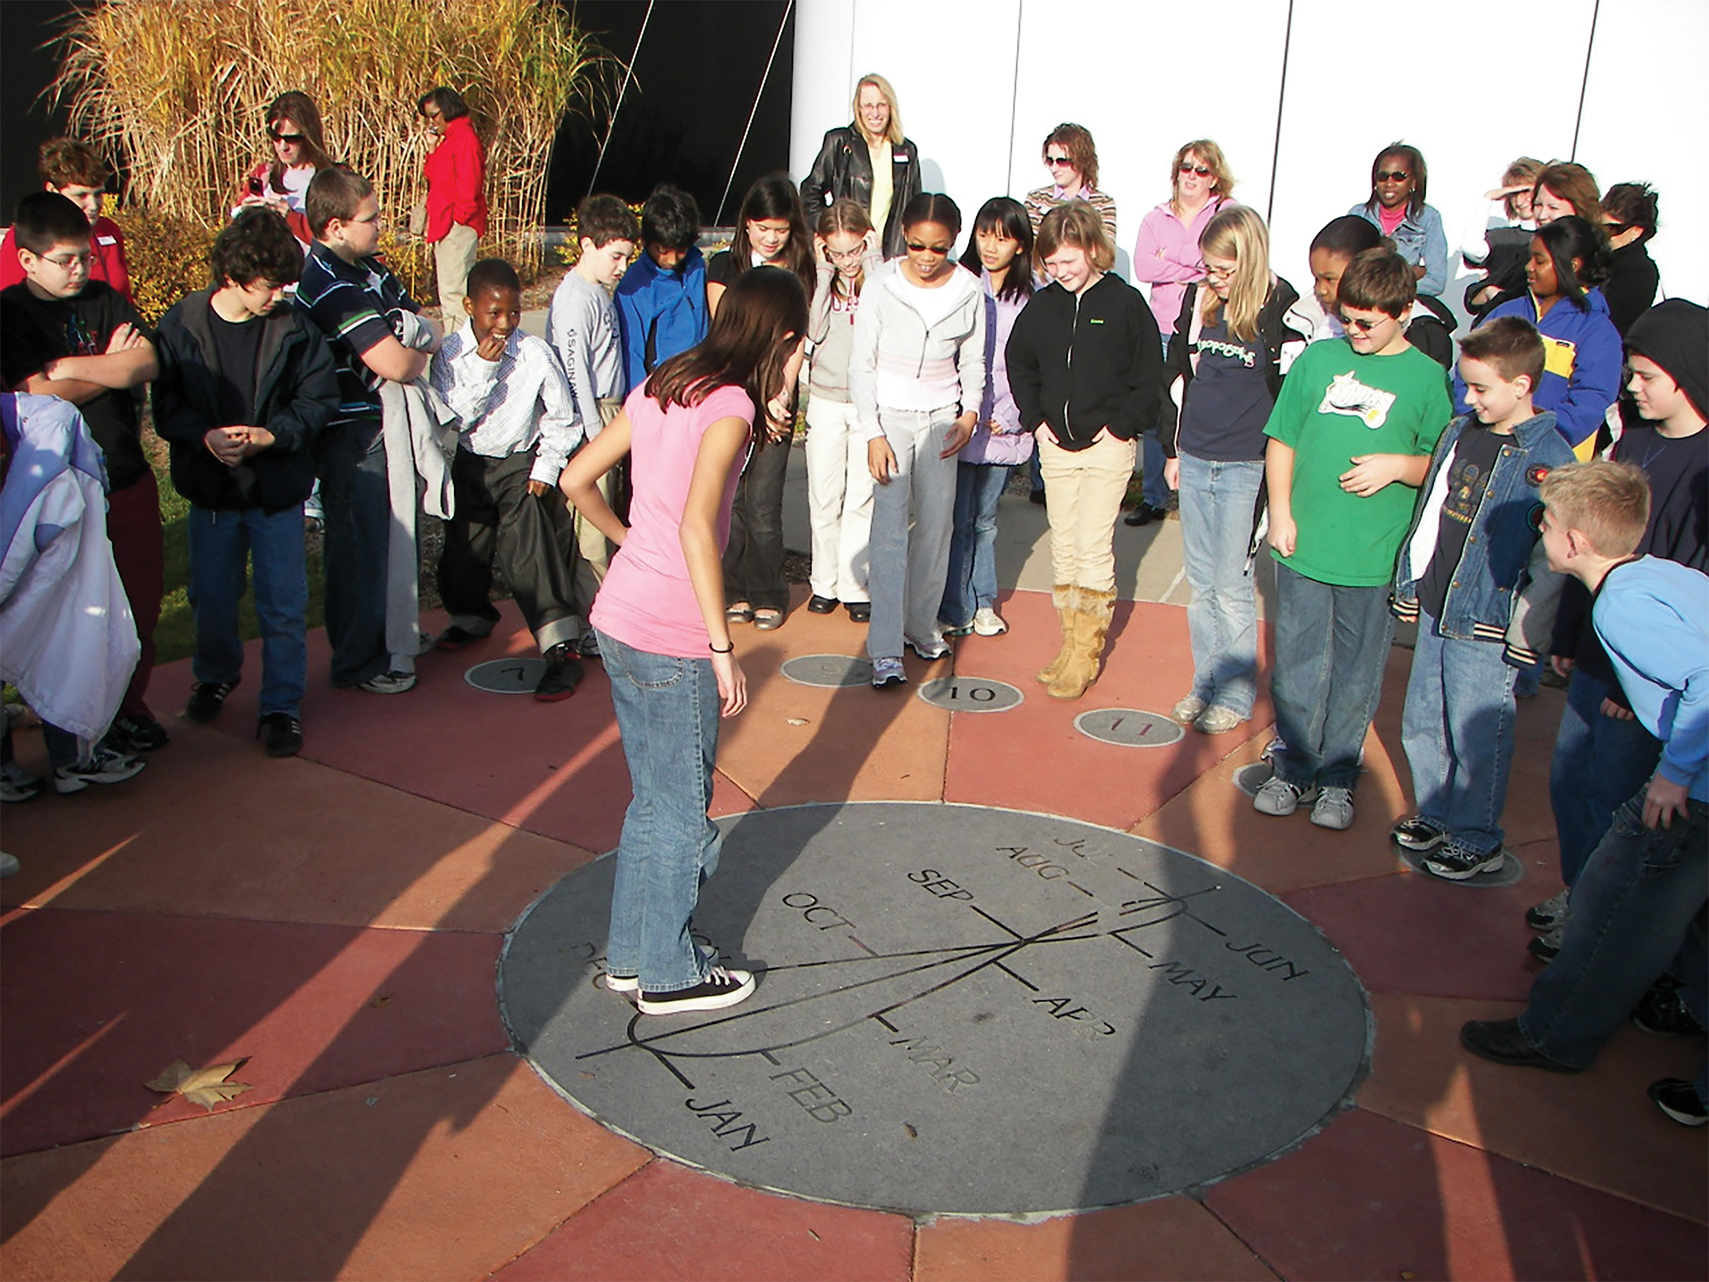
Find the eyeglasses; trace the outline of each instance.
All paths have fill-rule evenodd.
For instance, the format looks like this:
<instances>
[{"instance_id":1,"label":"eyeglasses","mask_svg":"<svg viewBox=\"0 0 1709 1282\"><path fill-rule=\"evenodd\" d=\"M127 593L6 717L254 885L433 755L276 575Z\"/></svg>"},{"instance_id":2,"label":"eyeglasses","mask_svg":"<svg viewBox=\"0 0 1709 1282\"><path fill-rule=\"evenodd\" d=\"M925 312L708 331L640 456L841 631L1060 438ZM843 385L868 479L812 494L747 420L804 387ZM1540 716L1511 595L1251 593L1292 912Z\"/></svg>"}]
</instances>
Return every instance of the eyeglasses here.
<instances>
[{"instance_id":1,"label":"eyeglasses","mask_svg":"<svg viewBox=\"0 0 1709 1282\"><path fill-rule=\"evenodd\" d=\"M844 263L858 260L865 251L865 246L857 246L849 250L840 252L827 248L826 252L830 260L834 263Z\"/></svg>"},{"instance_id":2,"label":"eyeglasses","mask_svg":"<svg viewBox=\"0 0 1709 1282\"><path fill-rule=\"evenodd\" d=\"M1355 330L1362 334L1368 334L1391 318L1383 317L1376 320L1349 317L1344 313L1338 313L1338 318L1345 329Z\"/></svg>"},{"instance_id":3,"label":"eyeglasses","mask_svg":"<svg viewBox=\"0 0 1709 1282\"><path fill-rule=\"evenodd\" d=\"M939 257L946 257L950 251L950 246L937 246L909 241L905 245L908 252L917 254L924 253Z\"/></svg>"},{"instance_id":4,"label":"eyeglasses","mask_svg":"<svg viewBox=\"0 0 1709 1282\"><path fill-rule=\"evenodd\" d=\"M1064 167L1073 167L1073 162L1071 158L1066 156L1046 156L1045 161L1046 165L1051 168Z\"/></svg>"},{"instance_id":5,"label":"eyeglasses","mask_svg":"<svg viewBox=\"0 0 1709 1282\"><path fill-rule=\"evenodd\" d=\"M1214 171L1210 167L1183 162L1179 167L1179 174L1192 174L1202 177L1211 177Z\"/></svg>"},{"instance_id":6,"label":"eyeglasses","mask_svg":"<svg viewBox=\"0 0 1709 1282\"><path fill-rule=\"evenodd\" d=\"M40 255L41 260L54 265L63 271L69 272L76 266L81 265L86 268L93 262L93 254L89 252L78 254L54 255Z\"/></svg>"},{"instance_id":7,"label":"eyeglasses","mask_svg":"<svg viewBox=\"0 0 1709 1282\"><path fill-rule=\"evenodd\" d=\"M1231 278L1237 272L1237 267L1220 267L1207 264L1205 270L1207 278L1213 280L1223 280Z\"/></svg>"},{"instance_id":8,"label":"eyeglasses","mask_svg":"<svg viewBox=\"0 0 1709 1282\"><path fill-rule=\"evenodd\" d=\"M1411 176L1407 171L1379 171L1375 176L1376 181L1381 182L1389 181L1400 182L1409 180Z\"/></svg>"},{"instance_id":9,"label":"eyeglasses","mask_svg":"<svg viewBox=\"0 0 1709 1282\"><path fill-rule=\"evenodd\" d=\"M299 145L304 142L305 136L300 133L287 134L269 131L269 136L274 143L284 143L292 145Z\"/></svg>"}]
</instances>

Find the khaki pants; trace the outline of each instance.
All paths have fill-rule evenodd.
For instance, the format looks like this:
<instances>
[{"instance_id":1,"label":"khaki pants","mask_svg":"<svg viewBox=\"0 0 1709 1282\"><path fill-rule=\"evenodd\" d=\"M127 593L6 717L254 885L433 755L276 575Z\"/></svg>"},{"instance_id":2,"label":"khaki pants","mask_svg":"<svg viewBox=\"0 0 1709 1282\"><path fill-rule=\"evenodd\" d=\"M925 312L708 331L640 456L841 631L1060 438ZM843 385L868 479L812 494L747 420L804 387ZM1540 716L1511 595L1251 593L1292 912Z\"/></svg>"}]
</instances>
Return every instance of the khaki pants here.
<instances>
[{"instance_id":1,"label":"khaki pants","mask_svg":"<svg viewBox=\"0 0 1709 1282\"><path fill-rule=\"evenodd\" d=\"M1107 592L1115 590L1113 531L1136 459L1136 442L1111 438L1074 452L1053 444L1042 430L1038 435L1038 459L1045 486L1050 527L1054 583Z\"/></svg>"},{"instance_id":2,"label":"khaki pants","mask_svg":"<svg viewBox=\"0 0 1709 1282\"><path fill-rule=\"evenodd\" d=\"M576 538L580 554L576 574L576 595L583 614L587 614L609 567L610 546L604 534L577 511L574 516ZM603 425L609 424L622 409L621 399L600 399L597 405ZM597 489L607 503L611 503L615 472L607 472L597 483Z\"/></svg>"},{"instance_id":3,"label":"khaki pants","mask_svg":"<svg viewBox=\"0 0 1709 1282\"><path fill-rule=\"evenodd\" d=\"M445 237L434 245L438 295L446 332L462 324L464 313L463 304L469 272L476 260L479 237L473 228L462 224L454 224Z\"/></svg>"}]
</instances>

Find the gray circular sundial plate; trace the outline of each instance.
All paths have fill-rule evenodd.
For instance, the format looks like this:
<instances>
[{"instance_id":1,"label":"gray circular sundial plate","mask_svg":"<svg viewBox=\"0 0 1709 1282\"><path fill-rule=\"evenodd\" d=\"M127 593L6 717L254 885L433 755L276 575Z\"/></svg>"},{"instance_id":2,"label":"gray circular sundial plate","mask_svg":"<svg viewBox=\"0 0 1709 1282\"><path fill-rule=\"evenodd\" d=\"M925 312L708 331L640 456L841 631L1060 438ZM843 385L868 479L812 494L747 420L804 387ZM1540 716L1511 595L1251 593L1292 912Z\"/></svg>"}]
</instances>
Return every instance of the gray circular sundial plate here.
<instances>
[{"instance_id":1,"label":"gray circular sundial plate","mask_svg":"<svg viewBox=\"0 0 1709 1282\"><path fill-rule=\"evenodd\" d=\"M544 660L537 657L514 657L483 662L472 667L465 672L464 680L474 688L489 692L505 694L533 694L544 671Z\"/></svg>"},{"instance_id":2,"label":"gray circular sundial plate","mask_svg":"<svg viewBox=\"0 0 1709 1282\"><path fill-rule=\"evenodd\" d=\"M821 654L795 657L784 662L780 670L785 677L799 684L820 687L853 687L869 684L871 680L871 665L866 659L843 655Z\"/></svg>"},{"instance_id":3,"label":"gray circular sundial plate","mask_svg":"<svg viewBox=\"0 0 1709 1282\"><path fill-rule=\"evenodd\" d=\"M980 677L956 675L927 681L919 687L919 697L935 706L955 712L1004 712L1019 706L1024 697L1020 689L1004 682Z\"/></svg>"},{"instance_id":4,"label":"gray circular sundial plate","mask_svg":"<svg viewBox=\"0 0 1709 1282\"><path fill-rule=\"evenodd\" d=\"M1257 793L1273 774L1273 768L1268 760L1263 760L1246 765L1237 770L1233 777L1236 786L1250 798L1256 797Z\"/></svg>"},{"instance_id":5,"label":"gray circular sundial plate","mask_svg":"<svg viewBox=\"0 0 1709 1282\"><path fill-rule=\"evenodd\" d=\"M1104 708L1090 710L1077 716L1074 721L1075 728L1089 737L1103 742L1126 747L1157 747L1177 743L1184 735L1184 728L1167 715L1144 710Z\"/></svg>"},{"instance_id":6,"label":"gray circular sundial plate","mask_svg":"<svg viewBox=\"0 0 1709 1282\"><path fill-rule=\"evenodd\" d=\"M1448 884L1472 888L1497 888L1515 884L1524 878L1523 864L1510 852L1504 850L1502 862L1498 868L1464 880L1452 881ZM1428 872L1423 865L1429 854L1410 851L1395 845L1393 850L1411 868L1422 875L1438 881L1447 881Z\"/></svg>"},{"instance_id":7,"label":"gray circular sundial plate","mask_svg":"<svg viewBox=\"0 0 1709 1282\"><path fill-rule=\"evenodd\" d=\"M1369 1058L1366 996L1348 965L1309 922L1255 886L1200 860L1126 834L1065 819L981 807L919 803L854 803L760 810L720 823L727 840L695 915L695 931L760 978L755 997L724 1012L648 1017L599 982L615 859L606 857L570 875L537 902L512 933L500 965L499 996L509 1030L539 1071L594 1118L662 1153L751 1185L848 1205L918 1212L1002 1215L1055 1212L1134 1202L1201 1185L1270 1159L1312 1133L1351 1098Z\"/></svg>"}]
</instances>

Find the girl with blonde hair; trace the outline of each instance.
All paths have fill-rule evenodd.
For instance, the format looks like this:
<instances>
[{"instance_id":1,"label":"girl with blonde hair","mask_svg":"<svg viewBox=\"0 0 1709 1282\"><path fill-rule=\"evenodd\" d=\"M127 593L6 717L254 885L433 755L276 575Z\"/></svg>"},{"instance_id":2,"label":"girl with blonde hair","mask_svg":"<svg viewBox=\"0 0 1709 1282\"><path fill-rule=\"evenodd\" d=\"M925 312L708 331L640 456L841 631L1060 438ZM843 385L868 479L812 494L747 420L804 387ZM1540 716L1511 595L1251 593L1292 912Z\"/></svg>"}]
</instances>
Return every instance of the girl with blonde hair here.
<instances>
[{"instance_id":1,"label":"girl with blonde hair","mask_svg":"<svg viewBox=\"0 0 1709 1282\"><path fill-rule=\"evenodd\" d=\"M1210 735L1232 730L1250 717L1256 692L1256 600L1252 575L1263 510L1266 439L1264 430L1285 370L1284 348L1302 348L1306 337L1286 327L1283 318L1298 296L1293 287L1270 271L1267 228L1253 209L1234 205L1209 220L1199 241L1207 278L1186 288L1169 353L1170 398L1162 421L1166 480L1179 493L1185 573L1191 589L1188 618L1194 669L1192 689L1174 705L1173 717Z\"/></svg>"}]
</instances>

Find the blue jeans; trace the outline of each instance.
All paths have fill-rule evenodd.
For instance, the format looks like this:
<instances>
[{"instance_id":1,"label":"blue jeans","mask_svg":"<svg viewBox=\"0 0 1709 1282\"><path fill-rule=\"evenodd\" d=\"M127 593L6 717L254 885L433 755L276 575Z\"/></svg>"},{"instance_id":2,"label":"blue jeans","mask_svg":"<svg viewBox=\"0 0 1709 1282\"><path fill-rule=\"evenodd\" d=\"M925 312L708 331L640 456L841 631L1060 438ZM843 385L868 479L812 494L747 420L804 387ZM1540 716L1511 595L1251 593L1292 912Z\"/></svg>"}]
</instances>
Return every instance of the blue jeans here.
<instances>
[{"instance_id":1,"label":"blue jeans","mask_svg":"<svg viewBox=\"0 0 1709 1282\"><path fill-rule=\"evenodd\" d=\"M189 597L195 620L196 642L191 671L199 682L235 682L241 674L243 647L239 632L239 605L246 588L246 563L253 561L255 607L262 639L262 681L259 710L262 717L276 712L297 716L306 685L306 620L307 598L303 508L299 504L269 515L261 509L213 510L192 506L188 517Z\"/></svg>"},{"instance_id":2,"label":"blue jeans","mask_svg":"<svg viewBox=\"0 0 1709 1282\"><path fill-rule=\"evenodd\" d=\"M1701 1020L1707 970L1703 916L1709 872L1709 804L1691 799L1687 819L1674 815L1670 828L1644 828L1642 789L1621 806L1573 888L1572 909L1563 934L1561 951L1533 984L1526 1011L1518 1018L1521 1032L1535 1049L1560 1063L1588 1068L1603 1045L1623 1024L1650 985L1673 964L1685 985L1683 995Z\"/></svg>"},{"instance_id":3,"label":"blue jeans","mask_svg":"<svg viewBox=\"0 0 1709 1282\"><path fill-rule=\"evenodd\" d=\"M1159 425L1143 434L1141 450L1142 468L1142 501L1158 509L1166 508L1175 491L1171 491L1164 478L1165 456L1160 443ZM1165 333L1161 336L1163 357L1167 363L1170 334Z\"/></svg>"},{"instance_id":4,"label":"blue jeans","mask_svg":"<svg viewBox=\"0 0 1709 1282\"><path fill-rule=\"evenodd\" d=\"M1608 830L1614 812L1649 780L1660 758L1661 744L1637 719L1625 720L1604 716L1600 710L1604 699L1616 691L1613 684L1576 669L1571 676L1550 770L1550 800L1556 824L1562 880L1570 886L1576 882L1583 867Z\"/></svg>"},{"instance_id":5,"label":"blue jeans","mask_svg":"<svg viewBox=\"0 0 1709 1282\"><path fill-rule=\"evenodd\" d=\"M1279 735L1285 744L1273 759L1276 776L1305 790L1315 785L1353 788L1358 775L1363 744L1381 693L1381 680L1394 624L1387 585L1364 587L1328 585L1301 575L1276 559L1278 606L1274 632L1275 662L1271 685Z\"/></svg>"},{"instance_id":6,"label":"blue jeans","mask_svg":"<svg viewBox=\"0 0 1709 1282\"><path fill-rule=\"evenodd\" d=\"M1257 659L1255 587L1247 555L1253 530L1257 498L1264 481L1264 460L1225 462L1202 460L1184 452L1180 454L1180 512L1185 574L1192 593L1187 613L1194 666L1192 694L1210 704L1249 718L1254 703Z\"/></svg>"},{"instance_id":7,"label":"blue jeans","mask_svg":"<svg viewBox=\"0 0 1709 1282\"><path fill-rule=\"evenodd\" d=\"M389 669L391 656L386 641L387 570L391 517L385 449L378 419L363 419L329 428L317 441L325 519L324 554L326 632L331 648L331 680L336 688L356 687Z\"/></svg>"},{"instance_id":8,"label":"blue jeans","mask_svg":"<svg viewBox=\"0 0 1709 1282\"><path fill-rule=\"evenodd\" d=\"M977 609L994 606L998 589L994 550L997 527L997 508L1011 471L1007 465L958 462L957 485L947 576L938 618L948 627L969 626Z\"/></svg>"},{"instance_id":9,"label":"blue jeans","mask_svg":"<svg viewBox=\"0 0 1709 1282\"><path fill-rule=\"evenodd\" d=\"M720 701L711 661L659 655L635 649L600 631L600 656L608 677L633 791L618 846L607 955L609 973L622 976L639 975L644 991L659 992L695 987L705 979L708 962L690 936L690 921L703 882L716 870L722 835L708 817L719 728Z\"/></svg>"},{"instance_id":10,"label":"blue jeans","mask_svg":"<svg viewBox=\"0 0 1709 1282\"><path fill-rule=\"evenodd\" d=\"M1501 849L1504 833L1500 823L1513 756L1516 670L1503 660L1504 646L1486 641L1442 638L1435 619L1421 610L1402 723L1402 742L1412 773L1415 799L1420 813L1472 850L1486 854Z\"/></svg>"}]
</instances>

